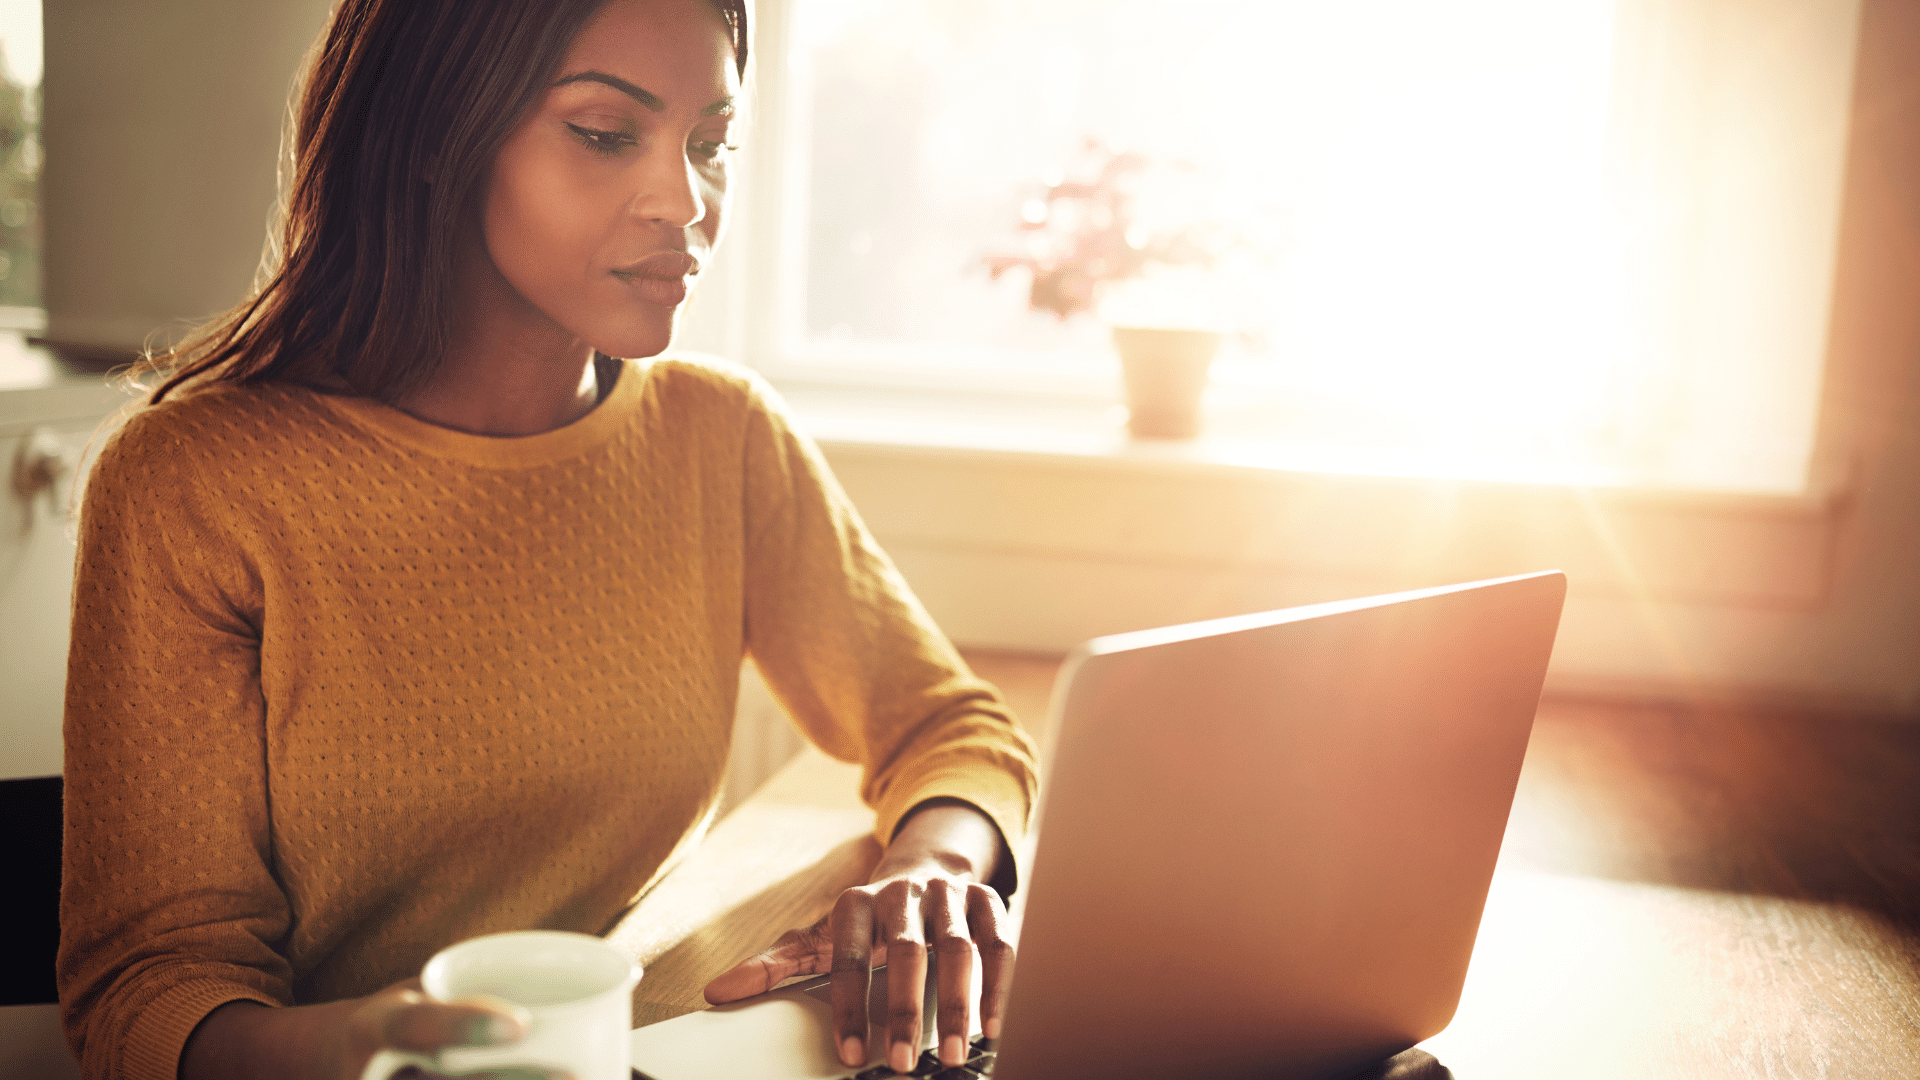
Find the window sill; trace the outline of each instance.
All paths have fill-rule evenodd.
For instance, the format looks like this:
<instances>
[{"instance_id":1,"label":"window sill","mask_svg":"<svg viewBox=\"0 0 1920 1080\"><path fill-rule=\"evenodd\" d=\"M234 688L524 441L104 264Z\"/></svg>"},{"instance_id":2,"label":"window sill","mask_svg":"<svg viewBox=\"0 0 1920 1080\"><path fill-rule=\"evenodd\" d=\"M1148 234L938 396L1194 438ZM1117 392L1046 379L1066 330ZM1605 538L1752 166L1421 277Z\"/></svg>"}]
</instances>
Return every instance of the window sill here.
<instances>
[{"instance_id":1,"label":"window sill","mask_svg":"<svg viewBox=\"0 0 1920 1080\"><path fill-rule=\"evenodd\" d=\"M776 384L810 436L832 455L870 457L877 455L953 463L992 463L1178 479L1237 479L1301 485L1336 485L1572 494L1601 505L1657 507L1680 511L1813 520L1829 519L1845 502L1846 485L1827 481L1798 491L1757 487L1686 487L1636 481L1618 470L1567 463L1543 463L1465 456L1449 459L1413 453L1253 438L1242 432L1206 432L1192 440L1133 439L1127 433L1121 406L1083 399L855 387L780 379Z\"/></svg>"}]
</instances>

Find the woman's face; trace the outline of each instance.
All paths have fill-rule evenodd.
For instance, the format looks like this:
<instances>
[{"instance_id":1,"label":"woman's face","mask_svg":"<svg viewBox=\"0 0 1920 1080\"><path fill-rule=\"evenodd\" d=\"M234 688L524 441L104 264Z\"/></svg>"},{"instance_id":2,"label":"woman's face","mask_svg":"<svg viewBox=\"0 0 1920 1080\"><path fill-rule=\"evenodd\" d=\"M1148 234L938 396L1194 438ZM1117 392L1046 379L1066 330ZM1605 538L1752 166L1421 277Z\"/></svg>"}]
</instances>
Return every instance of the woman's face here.
<instances>
[{"instance_id":1,"label":"woman's face","mask_svg":"<svg viewBox=\"0 0 1920 1080\"><path fill-rule=\"evenodd\" d=\"M708 264L721 232L727 202L738 80L730 34L719 12L705 0L609 0L572 42L553 82L512 133L493 164L481 228L485 248L522 317L549 322L575 339L615 357L651 356L668 346L675 318L697 273Z\"/></svg>"}]
</instances>

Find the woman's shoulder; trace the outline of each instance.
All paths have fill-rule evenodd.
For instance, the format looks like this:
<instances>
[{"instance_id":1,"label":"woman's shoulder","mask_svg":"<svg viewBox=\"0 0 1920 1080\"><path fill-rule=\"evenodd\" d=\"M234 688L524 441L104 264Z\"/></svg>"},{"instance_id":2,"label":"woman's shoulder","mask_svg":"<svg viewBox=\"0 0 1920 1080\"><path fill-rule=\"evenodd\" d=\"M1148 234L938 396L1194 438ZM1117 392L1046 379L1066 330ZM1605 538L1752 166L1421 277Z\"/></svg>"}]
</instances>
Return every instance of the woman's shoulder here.
<instances>
[{"instance_id":1,"label":"woman's shoulder","mask_svg":"<svg viewBox=\"0 0 1920 1080\"><path fill-rule=\"evenodd\" d=\"M197 437L202 439L243 438L257 431L281 428L290 420L311 414L310 402L316 391L292 384L265 382L248 384L220 383L191 388L175 393L157 403L138 406L119 428L116 438L177 440Z\"/></svg>"},{"instance_id":2,"label":"woman's shoulder","mask_svg":"<svg viewBox=\"0 0 1920 1080\"><path fill-rule=\"evenodd\" d=\"M145 472L193 468L206 461L258 456L268 445L296 438L319 420L311 400L315 392L301 387L279 383L241 384L222 383L190 389L154 403L131 406L102 443L97 470L105 472Z\"/></svg>"}]
</instances>

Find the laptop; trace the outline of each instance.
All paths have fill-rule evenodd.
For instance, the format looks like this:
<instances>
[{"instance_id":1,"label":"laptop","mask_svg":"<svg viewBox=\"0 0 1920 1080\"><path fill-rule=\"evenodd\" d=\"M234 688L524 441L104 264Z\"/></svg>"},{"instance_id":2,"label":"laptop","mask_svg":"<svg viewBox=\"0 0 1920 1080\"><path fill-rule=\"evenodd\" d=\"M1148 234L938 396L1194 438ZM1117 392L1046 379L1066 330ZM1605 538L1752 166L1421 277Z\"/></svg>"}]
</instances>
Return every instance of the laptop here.
<instances>
[{"instance_id":1,"label":"laptop","mask_svg":"<svg viewBox=\"0 0 1920 1080\"><path fill-rule=\"evenodd\" d=\"M1261 613L1099 638L1071 654L1054 689L1046 781L1004 1029L996 1045L977 1038L966 1074L1005 1080L1152 1077L1343 1078L1438 1033L1453 1017L1506 823L1564 598L1565 576L1548 572ZM850 1070L833 1056L826 977L817 977L754 998L633 1031L635 1072L653 1080L817 1080L887 1076L876 1037L870 1064ZM877 971L869 1005L884 1018L885 984ZM932 1054L922 1054L920 1074L941 1072ZM922 1048L934 1044L931 1007Z\"/></svg>"}]
</instances>

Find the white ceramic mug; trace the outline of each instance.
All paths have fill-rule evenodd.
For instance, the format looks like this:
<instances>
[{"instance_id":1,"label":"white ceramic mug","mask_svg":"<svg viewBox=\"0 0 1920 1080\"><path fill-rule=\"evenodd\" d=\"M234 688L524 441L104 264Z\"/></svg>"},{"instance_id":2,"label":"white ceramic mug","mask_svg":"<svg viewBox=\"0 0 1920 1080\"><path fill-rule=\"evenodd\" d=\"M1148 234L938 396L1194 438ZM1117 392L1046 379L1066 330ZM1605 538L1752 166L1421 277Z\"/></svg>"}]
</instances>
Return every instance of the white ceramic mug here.
<instances>
[{"instance_id":1,"label":"white ceramic mug","mask_svg":"<svg viewBox=\"0 0 1920 1080\"><path fill-rule=\"evenodd\" d=\"M373 1055L361 1080L385 1080L409 1064L448 1076L513 1068L567 1071L577 1080L630 1080L631 993L642 973L638 965L600 939L589 935L556 931L521 931L482 936L445 948L430 959L420 976L427 996L441 1002L484 994L524 1007L533 1018L527 1035L518 1042L499 1046L446 1048L432 1055L386 1050Z\"/></svg>"}]
</instances>

